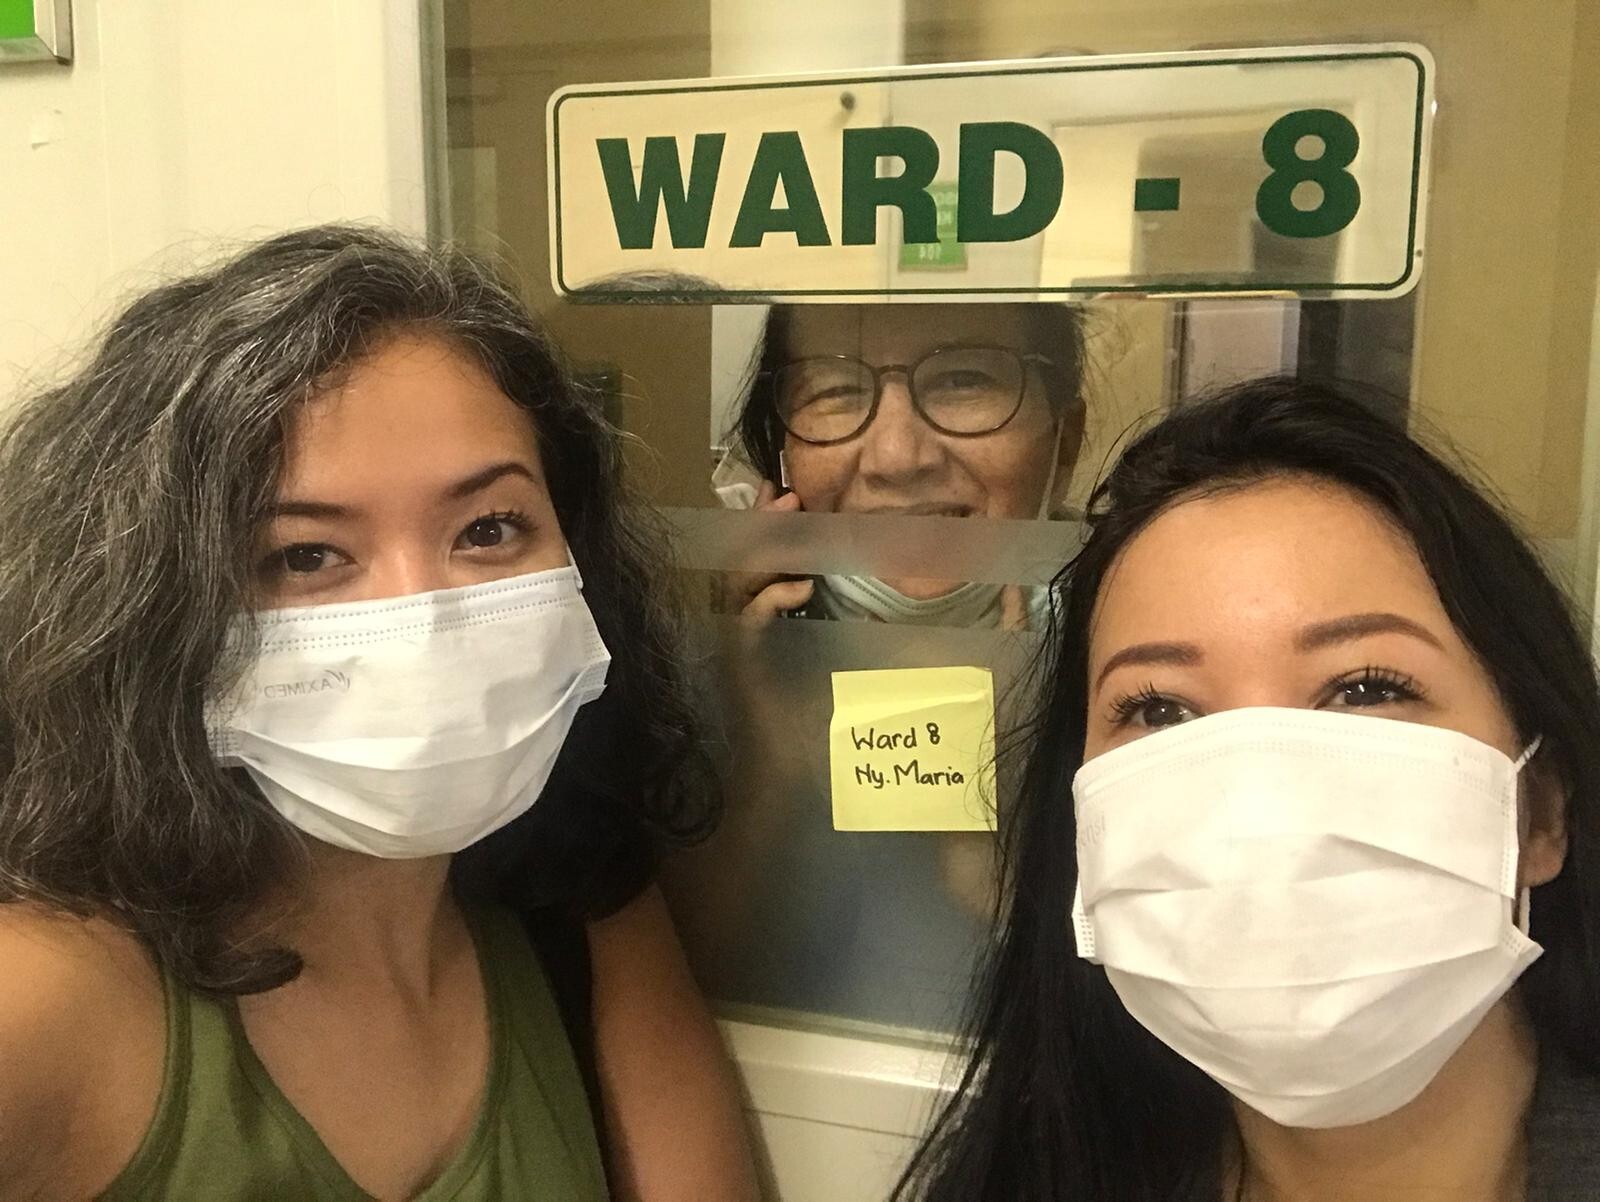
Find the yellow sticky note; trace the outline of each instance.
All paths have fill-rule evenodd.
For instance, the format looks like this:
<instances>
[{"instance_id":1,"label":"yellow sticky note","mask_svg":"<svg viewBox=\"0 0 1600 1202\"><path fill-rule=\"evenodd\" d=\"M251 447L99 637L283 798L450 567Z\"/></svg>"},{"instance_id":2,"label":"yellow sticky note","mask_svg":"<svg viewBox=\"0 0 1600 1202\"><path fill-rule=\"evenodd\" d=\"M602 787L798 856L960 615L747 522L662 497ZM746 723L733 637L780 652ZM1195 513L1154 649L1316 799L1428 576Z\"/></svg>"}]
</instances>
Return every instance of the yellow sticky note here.
<instances>
[{"instance_id":1,"label":"yellow sticky note","mask_svg":"<svg viewBox=\"0 0 1600 1202\"><path fill-rule=\"evenodd\" d=\"M832 678L834 706L830 729L830 770L834 829L857 831L973 831L992 829L994 696L991 671L973 666L834 672Z\"/></svg>"}]
</instances>

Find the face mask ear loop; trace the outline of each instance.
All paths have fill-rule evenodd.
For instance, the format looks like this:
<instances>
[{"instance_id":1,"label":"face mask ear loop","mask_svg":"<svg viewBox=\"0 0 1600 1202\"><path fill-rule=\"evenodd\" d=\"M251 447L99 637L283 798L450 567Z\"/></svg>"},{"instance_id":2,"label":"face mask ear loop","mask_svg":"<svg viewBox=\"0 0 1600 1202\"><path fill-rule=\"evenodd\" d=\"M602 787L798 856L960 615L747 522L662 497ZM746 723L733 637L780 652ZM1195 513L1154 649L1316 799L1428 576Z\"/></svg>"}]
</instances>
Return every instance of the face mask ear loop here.
<instances>
[{"instance_id":1,"label":"face mask ear loop","mask_svg":"<svg viewBox=\"0 0 1600 1202\"><path fill-rule=\"evenodd\" d=\"M792 490L787 465L786 450L780 450L778 456L778 460L780 471L780 484L783 489L788 490Z\"/></svg>"},{"instance_id":2,"label":"face mask ear loop","mask_svg":"<svg viewBox=\"0 0 1600 1202\"><path fill-rule=\"evenodd\" d=\"M1519 930L1524 936L1528 936L1531 910L1531 889L1524 885L1519 893L1515 910L1515 921ZM1519 774L1538 751L1542 743L1542 735L1535 737L1513 763L1513 772Z\"/></svg>"},{"instance_id":3,"label":"face mask ear loop","mask_svg":"<svg viewBox=\"0 0 1600 1202\"><path fill-rule=\"evenodd\" d=\"M576 561L576 559L569 544L569 562L576 577L578 589L581 591L584 587L584 583L581 571Z\"/></svg>"}]
</instances>

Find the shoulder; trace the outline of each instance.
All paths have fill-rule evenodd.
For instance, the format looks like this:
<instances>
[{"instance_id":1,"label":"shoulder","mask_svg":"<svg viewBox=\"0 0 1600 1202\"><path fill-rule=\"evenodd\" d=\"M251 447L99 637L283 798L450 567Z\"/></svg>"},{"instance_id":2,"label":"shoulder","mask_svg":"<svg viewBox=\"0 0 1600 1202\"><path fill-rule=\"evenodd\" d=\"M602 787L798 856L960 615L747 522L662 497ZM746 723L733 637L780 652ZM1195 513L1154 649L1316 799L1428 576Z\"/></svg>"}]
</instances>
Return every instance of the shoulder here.
<instances>
[{"instance_id":1,"label":"shoulder","mask_svg":"<svg viewBox=\"0 0 1600 1202\"><path fill-rule=\"evenodd\" d=\"M135 937L104 920L60 913L31 903L0 903L0 960L13 970L0 975L0 1033L25 1023L38 1035L55 1026L73 1024L101 1016L110 1019L142 995L160 997L161 976Z\"/></svg>"},{"instance_id":2,"label":"shoulder","mask_svg":"<svg viewBox=\"0 0 1600 1202\"><path fill-rule=\"evenodd\" d=\"M0 904L0 999L0 1186L45 1168L57 1184L63 1176L108 1179L121 1165L84 1164L85 1147L122 1147L130 1157L155 1106L165 1049L164 998L159 974L135 938L101 920L62 915L28 903ZM26 1154L29 1163L14 1163L18 1154Z\"/></svg>"},{"instance_id":3,"label":"shoulder","mask_svg":"<svg viewBox=\"0 0 1600 1202\"><path fill-rule=\"evenodd\" d=\"M696 986L660 892L652 886L608 918L588 923L587 932L593 965L592 1002L596 1068L621 1194L629 1196L757 1198L754 1164L744 1132L739 1087L714 1020Z\"/></svg>"},{"instance_id":4,"label":"shoulder","mask_svg":"<svg viewBox=\"0 0 1600 1202\"><path fill-rule=\"evenodd\" d=\"M97 1000L107 988L116 989L119 963L127 959L121 936L99 921L55 913L29 903L0 904L0 960L8 969L0 978L0 1066L0 1097L24 1087L35 1097L59 1080L82 1054L85 1032L80 1025L99 1008Z\"/></svg>"}]
</instances>

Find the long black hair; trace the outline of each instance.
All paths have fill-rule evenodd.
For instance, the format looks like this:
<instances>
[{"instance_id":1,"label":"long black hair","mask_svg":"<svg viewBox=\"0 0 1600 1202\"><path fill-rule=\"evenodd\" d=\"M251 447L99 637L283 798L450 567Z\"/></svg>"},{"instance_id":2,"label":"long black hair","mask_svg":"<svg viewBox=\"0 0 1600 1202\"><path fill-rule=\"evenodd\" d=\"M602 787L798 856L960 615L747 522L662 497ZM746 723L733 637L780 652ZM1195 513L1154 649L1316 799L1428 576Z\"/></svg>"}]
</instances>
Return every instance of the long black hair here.
<instances>
[{"instance_id":1,"label":"long black hair","mask_svg":"<svg viewBox=\"0 0 1600 1202\"><path fill-rule=\"evenodd\" d=\"M401 332L437 337L480 363L533 423L556 514L585 580L585 598L613 658L607 692L580 713L538 806L456 858L451 873L459 892L524 902L531 887L582 916L610 912L639 887L659 846L703 834L715 811L683 676L658 523L625 489L619 438L507 283L458 250L428 248L372 228L339 225L297 230L250 247L224 263L145 292L116 316L79 372L25 403L0 435L0 902L20 900L113 919L144 940L160 963L193 988L240 994L280 985L300 969L292 948L242 948L235 929L271 887L297 868L304 843L238 771L219 770L206 739L202 705L247 667L229 626L253 609L252 547L275 496L286 428L305 401Z\"/></svg>"},{"instance_id":2,"label":"long black hair","mask_svg":"<svg viewBox=\"0 0 1600 1202\"><path fill-rule=\"evenodd\" d=\"M790 357L788 342L796 306L780 305L770 308L744 389L744 396L730 438L746 461L766 479L776 483L781 478L780 455L784 447L785 431L779 416L773 383L775 374ZM1029 336L1028 349L1048 356L1053 366L1044 375L1048 401L1057 417L1082 401L1086 336L1082 311L1071 305L1047 302L1024 302L1011 306L1024 317Z\"/></svg>"},{"instance_id":3,"label":"long black hair","mask_svg":"<svg viewBox=\"0 0 1600 1202\"><path fill-rule=\"evenodd\" d=\"M1088 542L1055 580L1058 619L1050 633L1038 710L1025 738L1026 762L1014 807L1000 815L1005 865L997 938L978 990L970 1022L971 1058L956 1092L911 1163L894 1197L945 1202L1216 1202L1224 1156L1236 1135L1225 1091L1147 1032L1123 1008L1101 968L1076 957L1068 918L1076 876L1072 779L1083 761L1087 716L1089 621L1106 573L1130 540L1161 512L1184 499L1283 475L1313 476L1348 487L1376 505L1410 537L1454 625L1486 667L1521 737L1544 736L1538 760L1563 786L1569 847L1562 873L1532 893L1532 935L1546 950L1518 985L1538 1040L1561 1049L1584 1071L1600 1073L1600 1049L1592 1034L1600 996L1600 699L1593 659L1563 594L1501 510L1461 474L1408 435L1393 411L1367 399L1287 378L1244 384L1174 410L1133 442L1090 500Z\"/></svg>"}]
</instances>

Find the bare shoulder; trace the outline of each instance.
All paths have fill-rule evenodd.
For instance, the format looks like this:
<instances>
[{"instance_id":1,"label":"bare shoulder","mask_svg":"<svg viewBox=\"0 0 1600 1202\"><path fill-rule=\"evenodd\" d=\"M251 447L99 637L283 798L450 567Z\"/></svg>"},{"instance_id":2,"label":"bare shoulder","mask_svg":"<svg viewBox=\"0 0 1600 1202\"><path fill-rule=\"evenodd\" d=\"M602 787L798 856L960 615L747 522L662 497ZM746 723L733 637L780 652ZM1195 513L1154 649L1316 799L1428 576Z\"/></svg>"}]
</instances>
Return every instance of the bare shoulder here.
<instances>
[{"instance_id":1,"label":"bare shoulder","mask_svg":"<svg viewBox=\"0 0 1600 1202\"><path fill-rule=\"evenodd\" d=\"M100 1011L111 1015L150 996L160 997L161 986L158 972L136 938L105 920L64 914L32 903L0 903L0 1028L0 1039L8 1028L26 1024L34 1034L43 1034L52 1026L94 1021Z\"/></svg>"},{"instance_id":2,"label":"bare shoulder","mask_svg":"<svg viewBox=\"0 0 1600 1202\"><path fill-rule=\"evenodd\" d=\"M73 1148L81 1139L131 1155L159 1093L165 1048L164 995L158 971L136 939L107 922L61 914L29 903L0 904L0 1198L7 1197L6 1184L47 1167L56 1181L87 1171L89 1179L112 1177L100 1165L83 1163L83 1152ZM7 1150L26 1150L30 1164L7 1163Z\"/></svg>"}]
</instances>

